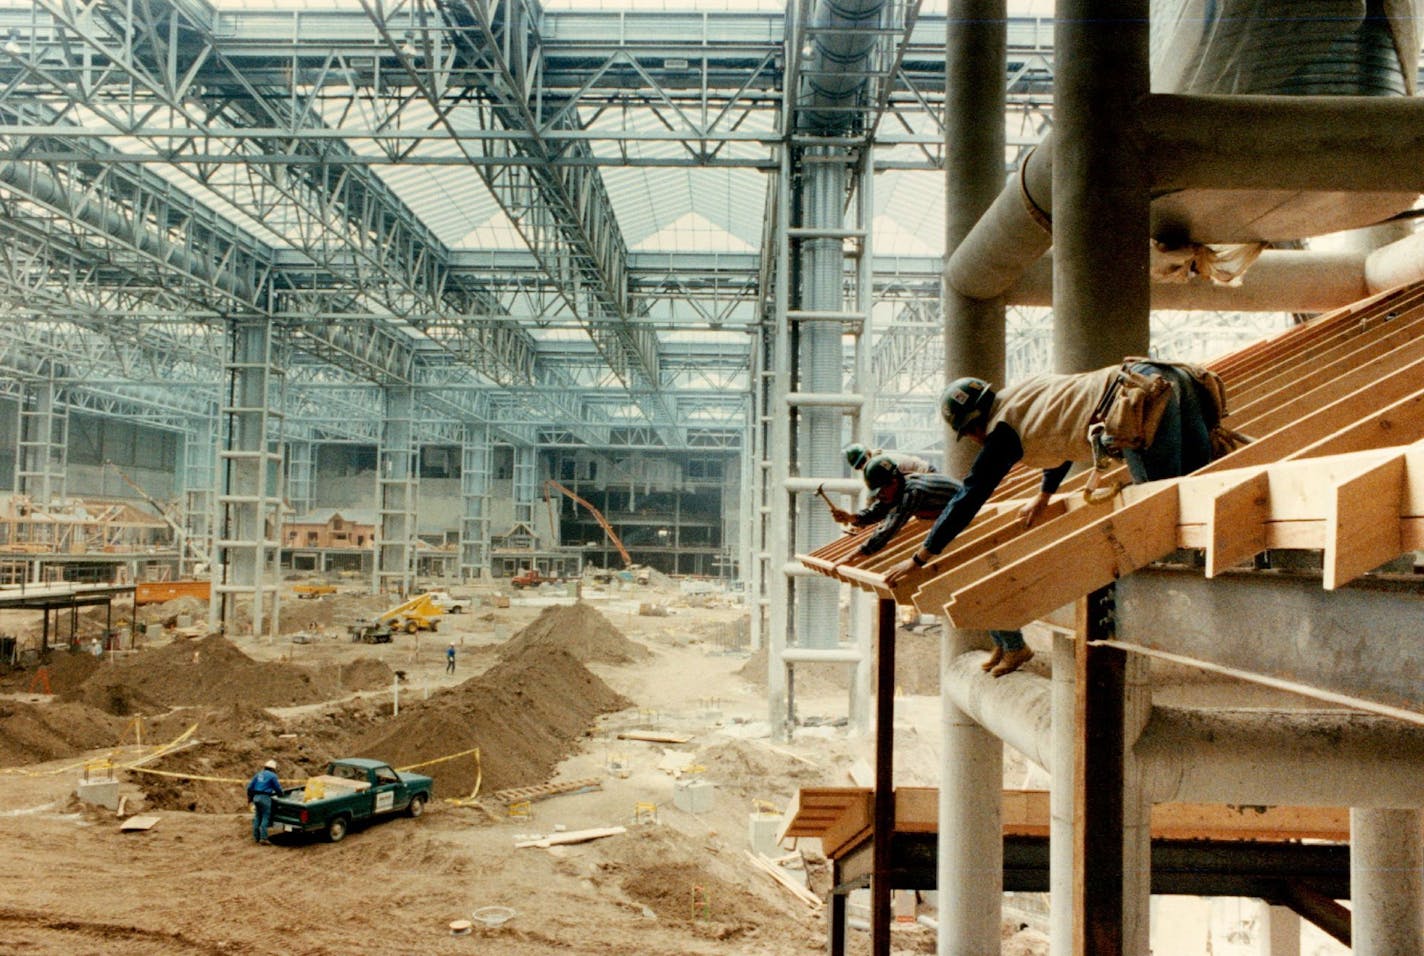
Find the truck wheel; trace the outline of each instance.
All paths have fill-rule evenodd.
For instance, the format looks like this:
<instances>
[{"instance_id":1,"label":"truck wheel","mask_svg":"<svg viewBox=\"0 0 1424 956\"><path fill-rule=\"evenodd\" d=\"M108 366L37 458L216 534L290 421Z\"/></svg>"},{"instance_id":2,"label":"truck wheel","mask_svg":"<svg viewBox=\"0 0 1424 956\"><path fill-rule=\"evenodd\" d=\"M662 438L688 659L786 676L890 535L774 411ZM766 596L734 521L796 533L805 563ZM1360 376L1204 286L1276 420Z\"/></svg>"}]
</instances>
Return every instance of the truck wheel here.
<instances>
[{"instance_id":1,"label":"truck wheel","mask_svg":"<svg viewBox=\"0 0 1424 956\"><path fill-rule=\"evenodd\" d=\"M462 606L458 605L454 605L450 607L448 614L460 614L463 610Z\"/></svg>"},{"instance_id":2,"label":"truck wheel","mask_svg":"<svg viewBox=\"0 0 1424 956\"><path fill-rule=\"evenodd\" d=\"M405 626L406 633L413 634L418 630L418 626L416 622L412 620L407 622Z\"/></svg>"},{"instance_id":3,"label":"truck wheel","mask_svg":"<svg viewBox=\"0 0 1424 956\"><path fill-rule=\"evenodd\" d=\"M413 818L419 818L423 813L425 808L426 798L425 794L417 794L412 797L407 809L408 815Z\"/></svg>"},{"instance_id":4,"label":"truck wheel","mask_svg":"<svg viewBox=\"0 0 1424 956\"><path fill-rule=\"evenodd\" d=\"M349 824L347 818L343 816L338 816L329 822L326 832L326 837L329 842L333 843L340 842L347 833Z\"/></svg>"}]
</instances>

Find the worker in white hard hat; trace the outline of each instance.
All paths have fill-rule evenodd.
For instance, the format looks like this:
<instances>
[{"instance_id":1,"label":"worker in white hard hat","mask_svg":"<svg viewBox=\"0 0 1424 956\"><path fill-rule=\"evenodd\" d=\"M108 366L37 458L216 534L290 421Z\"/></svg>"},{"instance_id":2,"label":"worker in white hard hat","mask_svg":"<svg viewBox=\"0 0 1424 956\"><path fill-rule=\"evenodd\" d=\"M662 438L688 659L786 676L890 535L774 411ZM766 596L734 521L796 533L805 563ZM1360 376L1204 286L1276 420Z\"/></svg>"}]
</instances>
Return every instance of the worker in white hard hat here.
<instances>
[{"instance_id":1,"label":"worker in white hard hat","mask_svg":"<svg viewBox=\"0 0 1424 956\"><path fill-rule=\"evenodd\" d=\"M254 812L253 823L253 838L256 843L269 846L268 831L272 815L272 798L282 796L284 792L276 773L277 763L275 759L268 759L261 770L256 773L247 785L247 796Z\"/></svg>"},{"instance_id":2,"label":"worker in white hard hat","mask_svg":"<svg viewBox=\"0 0 1424 956\"><path fill-rule=\"evenodd\" d=\"M446 673L452 675L455 671L456 646L452 641L448 646L446 652Z\"/></svg>"}]
</instances>

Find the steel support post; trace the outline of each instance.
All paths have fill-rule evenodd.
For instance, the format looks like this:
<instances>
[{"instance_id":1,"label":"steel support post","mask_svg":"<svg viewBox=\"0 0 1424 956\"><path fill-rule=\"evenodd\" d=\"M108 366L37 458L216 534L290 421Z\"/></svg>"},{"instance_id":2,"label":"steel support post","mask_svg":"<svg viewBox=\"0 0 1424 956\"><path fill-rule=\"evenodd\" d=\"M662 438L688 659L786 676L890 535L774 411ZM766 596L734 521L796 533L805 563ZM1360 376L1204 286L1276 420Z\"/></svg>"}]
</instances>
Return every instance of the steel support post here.
<instances>
[{"instance_id":1,"label":"steel support post","mask_svg":"<svg viewBox=\"0 0 1424 956\"><path fill-rule=\"evenodd\" d=\"M877 664L876 687L874 815L872 898L871 905L872 956L890 956L891 950L893 852L895 821L894 775L895 603L890 598L877 601L876 641Z\"/></svg>"},{"instance_id":2,"label":"steel support post","mask_svg":"<svg viewBox=\"0 0 1424 956\"><path fill-rule=\"evenodd\" d=\"M1369 809L1352 807L1350 811L1350 874L1353 953L1357 956L1394 956L1407 953L1424 953L1424 835L1424 811L1417 809Z\"/></svg>"},{"instance_id":3,"label":"steel support post","mask_svg":"<svg viewBox=\"0 0 1424 956\"><path fill-rule=\"evenodd\" d=\"M461 492L463 507L460 530L460 573L462 578L474 579L491 576L490 555L489 487L491 453L488 425L467 422L462 428L461 463Z\"/></svg>"},{"instance_id":4,"label":"steel support post","mask_svg":"<svg viewBox=\"0 0 1424 956\"><path fill-rule=\"evenodd\" d=\"M527 527L531 535L537 540L539 536L535 527L535 504L538 492L537 448L532 445L515 445L513 449L513 501L515 524ZM551 534L557 533L555 528L549 528ZM557 537L551 542L557 545Z\"/></svg>"},{"instance_id":5,"label":"steel support post","mask_svg":"<svg viewBox=\"0 0 1424 956\"><path fill-rule=\"evenodd\" d=\"M182 521L185 535L190 545L188 554L180 553L180 576L195 573L196 569L187 564L189 554L194 551L212 557L214 550L215 504L219 490L217 486L218 468L218 423L215 417L192 418L188 429L183 434L183 445L177 484L183 503Z\"/></svg>"},{"instance_id":6,"label":"steel support post","mask_svg":"<svg viewBox=\"0 0 1424 956\"><path fill-rule=\"evenodd\" d=\"M1150 282L1148 268L1150 219L1147 164L1142 145L1140 108L1149 91L1148 0L1058 0L1055 19L1055 118L1052 189L1055 368L1062 373L1082 371L1120 362L1124 356L1145 354L1149 343Z\"/></svg>"},{"instance_id":7,"label":"steel support post","mask_svg":"<svg viewBox=\"0 0 1424 956\"><path fill-rule=\"evenodd\" d=\"M312 511L315 506L315 447L313 442L307 439L289 439L286 446L287 450L287 500L294 515L305 515Z\"/></svg>"},{"instance_id":8,"label":"steel support post","mask_svg":"<svg viewBox=\"0 0 1424 956\"><path fill-rule=\"evenodd\" d=\"M851 430L856 439L867 447L874 447L875 387L870 333L873 304L873 248L872 223L874 215L874 150L867 149L862 152L862 163L857 180L856 227L863 235L861 251L857 264L853 311L861 315L860 323L853 336L853 379L849 390L866 396L864 405L852 416ZM850 596L850 639L861 653L852 670L848 702L849 728L852 734L862 735L869 732L872 646L873 637L872 610L877 602L868 592L852 588ZM893 639L894 616L892 605L890 634Z\"/></svg>"},{"instance_id":9,"label":"steel support post","mask_svg":"<svg viewBox=\"0 0 1424 956\"><path fill-rule=\"evenodd\" d=\"M845 311L844 208L851 155L844 147L815 147L805 150L796 171L800 184L801 227L796 233L799 243L800 288L797 308L804 310ZM791 387L802 400L795 407L794 467L796 475L808 477L839 477L844 467L840 453L846 407L818 402L819 397L844 395L842 331L840 325L818 322L797 322L791 331L797 346L796 378ZM839 601L842 585L821 575L795 578L795 643L801 647L833 647L841 642ZM810 551L840 534L827 509L814 495L804 494L794 497L796 550ZM774 413L784 414L791 410L783 406Z\"/></svg>"},{"instance_id":10,"label":"steel support post","mask_svg":"<svg viewBox=\"0 0 1424 956\"><path fill-rule=\"evenodd\" d=\"M279 566L283 466L282 410L285 394L285 376L277 357L271 319L235 320L230 327L231 351L225 369L229 385L227 400L221 411L225 432L220 456L222 489L218 499L223 519L218 542L223 568L221 576L215 574L210 612L231 633L238 623L237 608L246 603L253 635L265 631L274 638L278 632L280 607Z\"/></svg>"},{"instance_id":11,"label":"steel support post","mask_svg":"<svg viewBox=\"0 0 1424 956\"><path fill-rule=\"evenodd\" d=\"M1147 659L1096 642L1111 639L1113 624L1113 592L1111 586L1094 592L1080 602L1076 656L1076 728L1074 849L1075 951L1080 956L1115 956L1149 951L1150 867L1150 812L1132 749L1150 714L1150 681Z\"/></svg>"},{"instance_id":12,"label":"steel support post","mask_svg":"<svg viewBox=\"0 0 1424 956\"><path fill-rule=\"evenodd\" d=\"M25 381L19 396L18 422L13 490L17 494L27 496L34 505L46 509L53 503L63 501L66 496L68 409L60 400L59 388L52 378Z\"/></svg>"},{"instance_id":13,"label":"steel support post","mask_svg":"<svg viewBox=\"0 0 1424 956\"><path fill-rule=\"evenodd\" d=\"M787 325L791 283L789 229L791 179L789 146L781 147L776 206L776 261L772 339L770 354L770 402L766 410L770 420L768 495L768 559L764 566L769 586L769 612L767 624L769 721L773 741L783 742L789 739L788 677L782 655L792 628L792 583L782 568L790 558L793 495L786 489L790 473L791 414L785 399L790 390L791 365L789 332Z\"/></svg>"},{"instance_id":14,"label":"steel support post","mask_svg":"<svg viewBox=\"0 0 1424 956\"><path fill-rule=\"evenodd\" d=\"M1071 636L1056 631L1053 636L1051 689L1052 737L1050 776L1050 893L1049 934L1050 956L1070 956L1073 950L1076 909L1074 905L1074 785L1076 738L1075 717L1076 695L1076 644Z\"/></svg>"},{"instance_id":15,"label":"steel support post","mask_svg":"<svg viewBox=\"0 0 1424 956\"><path fill-rule=\"evenodd\" d=\"M394 592L407 597L412 591L416 569L416 499L418 487L418 449L414 437L414 389L409 386L387 386L382 391L383 407L376 477L376 493L378 505L378 523L373 587L378 592Z\"/></svg>"}]
</instances>

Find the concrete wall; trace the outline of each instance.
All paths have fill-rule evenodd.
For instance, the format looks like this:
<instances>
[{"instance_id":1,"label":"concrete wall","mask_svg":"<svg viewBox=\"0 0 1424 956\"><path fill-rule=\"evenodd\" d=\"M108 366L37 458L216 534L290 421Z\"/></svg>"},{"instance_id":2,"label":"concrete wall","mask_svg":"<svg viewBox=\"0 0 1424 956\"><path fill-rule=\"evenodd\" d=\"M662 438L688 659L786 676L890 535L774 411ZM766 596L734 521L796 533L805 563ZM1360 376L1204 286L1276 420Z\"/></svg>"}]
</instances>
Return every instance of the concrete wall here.
<instances>
[{"instance_id":1,"label":"concrete wall","mask_svg":"<svg viewBox=\"0 0 1424 956\"><path fill-rule=\"evenodd\" d=\"M150 427L124 420L71 411L69 418L66 484L67 494L72 497L101 497L142 500L139 496L110 469L104 467L104 461L111 461L153 498L163 502L177 495L176 470L182 446L180 434L172 431ZM18 403L11 399L0 399L0 490L14 491L15 445L18 439Z\"/></svg>"}]
</instances>

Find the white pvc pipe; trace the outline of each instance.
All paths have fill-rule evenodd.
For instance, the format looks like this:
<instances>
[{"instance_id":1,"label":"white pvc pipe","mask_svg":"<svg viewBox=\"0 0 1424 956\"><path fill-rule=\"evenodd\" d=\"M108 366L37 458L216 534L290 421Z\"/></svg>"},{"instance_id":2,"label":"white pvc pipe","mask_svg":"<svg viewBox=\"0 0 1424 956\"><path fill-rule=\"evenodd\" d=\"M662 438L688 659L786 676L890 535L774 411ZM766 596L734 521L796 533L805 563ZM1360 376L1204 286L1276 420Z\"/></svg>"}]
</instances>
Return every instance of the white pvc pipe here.
<instances>
[{"instance_id":1,"label":"white pvc pipe","mask_svg":"<svg viewBox=\"0 0 1424 956\"><path fill-rule=\"evenodd\" d=\"M959 710L1043 769L1052 773L1053 715L1049 681L1034 675L1019 672L999 678L988 677L980 666L986 655L978 651L955 657L945 670L943 680L945 697ZM1072 753L1072 737L1067 742Z\"/></svg>"},{"instance_id":2,"label":"white pvc pipe","mask_svg":"<svg viewBox=\"0 0 1424 956\"><path fill-rule=\"evenodd\" d=\"M836 649L787 647L782 653L782 660L788 662L823 663L856 663L862 659L861 651L857 648Z\"/></svg>"},{"instance_id":3,"label":"white pvc pipe","mask_svg":"<svg viewBox=\"0 0 1424 956\"><path fill-rule=\"evenodd\" d=\"M1350 809L1351 942L1355 956L1389 956L1424 953L1424 909L1420 909L1424 893L1424 830L1424 813L1416 809Z\"/></svg>"}]
</instances>

